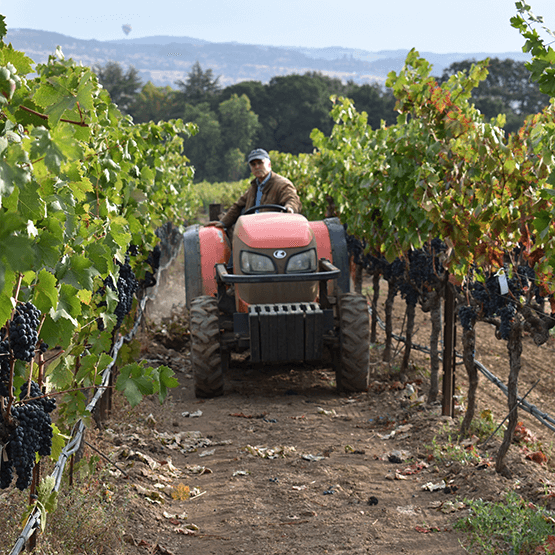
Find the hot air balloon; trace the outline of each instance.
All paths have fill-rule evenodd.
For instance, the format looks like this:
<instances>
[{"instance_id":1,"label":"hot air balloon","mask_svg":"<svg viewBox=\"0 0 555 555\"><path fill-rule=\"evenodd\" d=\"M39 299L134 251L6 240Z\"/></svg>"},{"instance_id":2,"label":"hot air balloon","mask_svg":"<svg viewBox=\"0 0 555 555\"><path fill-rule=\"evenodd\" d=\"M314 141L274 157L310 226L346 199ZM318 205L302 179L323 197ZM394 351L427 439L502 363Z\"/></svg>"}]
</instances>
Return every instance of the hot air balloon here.
<instances>
[{"instance_id":1,"label":"hot air balloon","mask_svg":"<svg viewBox=\"0 0 555 555\"><path fill-rule=\"evenodd\" d=\"M132 29L131 25L127 24L123 24L125 25L122 25L122 29L127 36L131 31Z\"/></svg>"}]
</instances>

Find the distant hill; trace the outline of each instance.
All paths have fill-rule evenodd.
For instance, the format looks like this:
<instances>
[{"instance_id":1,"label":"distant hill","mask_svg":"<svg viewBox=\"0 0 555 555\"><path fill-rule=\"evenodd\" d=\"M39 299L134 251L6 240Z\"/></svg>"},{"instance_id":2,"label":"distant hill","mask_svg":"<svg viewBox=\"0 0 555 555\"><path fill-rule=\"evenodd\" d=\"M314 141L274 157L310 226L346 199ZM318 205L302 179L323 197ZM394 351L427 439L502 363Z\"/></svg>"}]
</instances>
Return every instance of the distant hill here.
<instances>
[{"instance_id":1,"label":"distant hill","mask_svg":"<svg viewBox=\"0 0 555 555\"><path fill-rule=\"evenodd\" d=\"M224 87L244 80L254 80L266 83L274 76L315 71L347 81L352 80L357 83L384 82L387 75L391 70L399 71L402 67L408 50L385 51L373 52L339 47L319 48L281 47L227 43L215 43L188 37L159 36L140 38L129 38L113 41L82 40L61 34L31 29L13 29L8 31L5 41L11 43L18 50L22 50L37 63L44 63L59 45L67 59L71 58L88 66L103 65L109 61L115 61L126 67L135 66L144 82L151 80L156 86L175 85L176 81L185 79L193 64L198 61L204 69L212 69L215 76L220 76L220 84ZM520 52L494 53L463 53L441 54L420 52L433 66L435 75L440 75L444 69L454 62L470 59L480 60L487 57L510 58L517 60L528 60L529 56Z\"/></svg>"}]
</instances>

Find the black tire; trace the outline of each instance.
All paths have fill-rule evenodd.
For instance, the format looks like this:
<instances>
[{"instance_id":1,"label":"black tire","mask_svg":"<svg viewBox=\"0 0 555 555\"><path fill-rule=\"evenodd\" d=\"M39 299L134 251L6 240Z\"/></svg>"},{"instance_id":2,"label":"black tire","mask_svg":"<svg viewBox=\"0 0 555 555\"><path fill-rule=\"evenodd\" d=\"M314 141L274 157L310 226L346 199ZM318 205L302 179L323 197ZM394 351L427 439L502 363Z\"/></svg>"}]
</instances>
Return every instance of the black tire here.
<instances>
[{"instance_id":1,"label":"black tire","mask_svg":"<svg viewBox=\"0 0 555 555\"><path fill-rule=\"evenodd\" d=\"M224 389L224 380L220 347L219 311L216 298L208 296L201 296L192 300L190 308L191 360L194 379L194 389L196 397L207 398L223 395Z\"/></svg>"},{"instance_id":2,"label":"black tire","mask_svg":"<svg viewBox=\"0 0 555 555\"><path fill-rule=\"evenodd\" d=\"M339 334L340 340L339 355L336 359L335 367L337 388L341 391L354 392L368 391L369 382L369 346L370 330L368 306L364 296L354 293L346 293L340 297L339 306Z\"/></svg>"}]
</instances>

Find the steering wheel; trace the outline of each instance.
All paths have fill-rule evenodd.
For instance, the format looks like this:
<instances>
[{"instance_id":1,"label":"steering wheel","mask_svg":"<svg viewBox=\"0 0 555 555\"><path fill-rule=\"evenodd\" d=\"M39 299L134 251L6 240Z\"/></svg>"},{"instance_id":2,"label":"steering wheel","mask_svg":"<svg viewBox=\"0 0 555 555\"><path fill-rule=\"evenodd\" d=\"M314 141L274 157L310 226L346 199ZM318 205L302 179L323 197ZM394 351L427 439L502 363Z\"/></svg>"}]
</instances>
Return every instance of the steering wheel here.
<instances>
[{"instance_id":1,"label":"steering wheel","mask_svg":"<svg viewBox=\"0 0 555 555\"><path fill-rule=\"evenodd\" d=\"M270 209L274 211L281 212L287 212L287 208L285 206L274 204L266 204L268 205L264 205L254 206L246 210L243 215L249 215L260 209Z\"/></svg>"}]
</instances>

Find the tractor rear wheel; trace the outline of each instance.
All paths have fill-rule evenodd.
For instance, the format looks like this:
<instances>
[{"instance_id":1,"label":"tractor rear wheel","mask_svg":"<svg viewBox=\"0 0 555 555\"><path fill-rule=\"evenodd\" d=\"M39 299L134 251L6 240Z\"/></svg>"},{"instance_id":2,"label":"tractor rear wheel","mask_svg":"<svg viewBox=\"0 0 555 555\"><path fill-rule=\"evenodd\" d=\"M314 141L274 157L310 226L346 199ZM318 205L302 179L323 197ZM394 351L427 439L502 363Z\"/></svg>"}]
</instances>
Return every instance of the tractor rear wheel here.
<instances>
[{"instance_id":1,"label":"tractor rear wheel","mask_svg":"<svg viewBox=\"0 0 555 555\"><path fill-rule=\"evenodd\" d=\"M346 293L339 298L339 328L340 346L335 365L337 388L341 391L359 392L368 390L369 382L369 343L370 329L368 308L365 296L354 293Z\"/></svg>"},{"instance_id":2,"label":"tractor rear wheel","mask_svg":"<svg viewBox=\"0 0 555 555\"><path fill-rule=\"evenodd\" d=\"M224 384L220 343L219 309L215 298L208 296L201 296L191 300L190 312L191 358L195 395L202 398L215 397L223 394Z\"/></svg>"}]
</instances>

